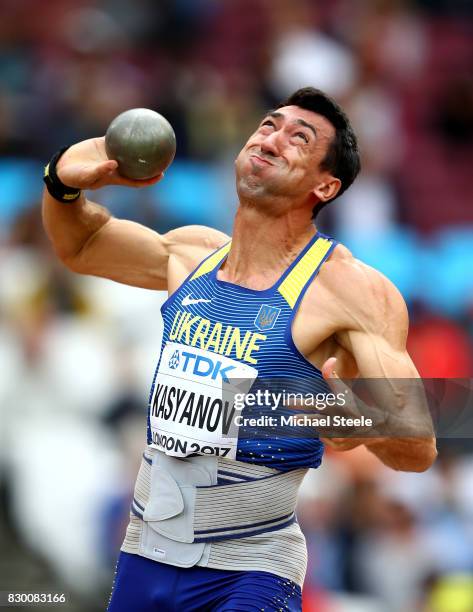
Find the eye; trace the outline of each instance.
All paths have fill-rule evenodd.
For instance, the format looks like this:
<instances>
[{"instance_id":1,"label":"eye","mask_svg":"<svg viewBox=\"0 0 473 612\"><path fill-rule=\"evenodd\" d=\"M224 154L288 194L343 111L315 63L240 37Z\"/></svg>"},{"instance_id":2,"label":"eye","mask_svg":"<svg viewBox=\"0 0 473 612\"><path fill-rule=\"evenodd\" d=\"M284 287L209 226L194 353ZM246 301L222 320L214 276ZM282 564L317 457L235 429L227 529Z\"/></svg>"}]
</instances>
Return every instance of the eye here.
<instances>
[{"instance_id":1,"label":"eye","mask_svg":"<svg viewBox=\"0 0 473 612\"><path fill-rule=\"evenodd\" d=\"M267 119L262 122L261 127L266 126L276 127L273 121L269 119Z\"/></svg>"},{"instance_id":2,"label":"eye","mask_svg":"<svg viewBox=\"0 0 473 612\"><path fill-rule=\"evenodd\" d=\"M306 144L309 143L309 137L303 132L298 132L294 135L297 137L299 137L303 139L303 140Z\"/></svg>"}]
</instances>

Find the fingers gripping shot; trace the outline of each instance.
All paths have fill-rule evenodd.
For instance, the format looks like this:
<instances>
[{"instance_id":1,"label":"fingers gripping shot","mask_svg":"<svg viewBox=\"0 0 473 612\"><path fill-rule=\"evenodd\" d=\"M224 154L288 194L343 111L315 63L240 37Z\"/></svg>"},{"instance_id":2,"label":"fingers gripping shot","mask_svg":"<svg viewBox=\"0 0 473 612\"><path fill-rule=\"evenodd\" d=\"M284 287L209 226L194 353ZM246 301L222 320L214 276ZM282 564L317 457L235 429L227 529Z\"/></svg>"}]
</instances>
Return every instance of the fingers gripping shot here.
<instances>
[{"instance_id":1,"label":"fingers gripping shot","mask_svg":"<svg viewBox=\"0 0 473 612\"><path fill-rule=\"evenodd\" d=\"M413 400L395 381L419 378L406 349L408 321L405 303L397 290L382 274L358 261L341 243L317 230L314 221L321 208L336 199L355 180L360 168L357 140L346 115L334 101L318 89L304 87L265 115L245 144L235 162L238 205L231 237L209 227L183 226L162 235L133 222L113 218L106 209L86 198L83 192L111 184L144 188L162 179L163 166L156 176L142 179L122 168L104 138L89 139L56 153L47 168L43 204L43 222L57 256L74 272L99 276L134 286L169 291L162 309L164 328L160 356L151 388L145 446L109 607L109 611L301 610L301 591L307 560L305 541L295 516L297 493L307 469L320 467L325 443L341 451L363 444L385 464L396 470L425 471L437 457L431 420L422 393ZM343 378L388 380L390 392L377 394L381 413L403 422L402 436L385 436L348 436L328 426L310 429L310 435L292 435L276 418L291 411L267 381L284 381L297 390L304 380L317 395L343 394ZM345 414L354 424L365 410L350 401ZM257 408L250 398L266 396L276 398L271 406ZM130 151L132 161L142 158L139 142ZM259 429L260 418L276 417L274 424ZM239 406L235 391L246 400Z\"/></svg>"}]
</instances>

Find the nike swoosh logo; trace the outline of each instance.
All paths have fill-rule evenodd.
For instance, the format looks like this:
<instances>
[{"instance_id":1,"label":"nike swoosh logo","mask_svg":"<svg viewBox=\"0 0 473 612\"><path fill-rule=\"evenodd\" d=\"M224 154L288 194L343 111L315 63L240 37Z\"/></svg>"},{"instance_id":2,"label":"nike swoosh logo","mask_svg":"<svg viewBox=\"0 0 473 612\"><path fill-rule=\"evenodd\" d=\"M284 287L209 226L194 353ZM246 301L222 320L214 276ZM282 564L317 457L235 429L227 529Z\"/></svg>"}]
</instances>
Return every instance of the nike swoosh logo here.
<instances>
[{"instance_id":1,"label":"nike swoosh logo","mask_svg":"<svg viewBox=\"0 0 473 612\"><path fill-rule=\"evenodd\" d=\"M200 298L194 299L192 299L188 294L182 301L182 306L186 306L195 304L200 303L209 303L213 300Z\"/></svg>"}]
</instances>

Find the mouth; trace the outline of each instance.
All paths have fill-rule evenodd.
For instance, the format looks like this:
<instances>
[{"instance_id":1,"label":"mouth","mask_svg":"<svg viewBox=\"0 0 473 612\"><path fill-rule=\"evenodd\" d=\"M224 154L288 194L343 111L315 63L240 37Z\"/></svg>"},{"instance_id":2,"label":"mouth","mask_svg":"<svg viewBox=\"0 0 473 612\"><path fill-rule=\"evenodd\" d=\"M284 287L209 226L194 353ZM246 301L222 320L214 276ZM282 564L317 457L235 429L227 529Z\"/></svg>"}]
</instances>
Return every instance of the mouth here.
<instances>
[{"instance_id":1,"label":"mouth","mask_svg":"<svg viewBox=\"0 0 473 612\"><path fill-rule=\"evenodd\" d=\"M260 156L256 154L252 154L250 157L251 160L258 165L263 166L273 166L274 164L270 162L265 158L261 157Z\"/></svg>"}]
</instances>

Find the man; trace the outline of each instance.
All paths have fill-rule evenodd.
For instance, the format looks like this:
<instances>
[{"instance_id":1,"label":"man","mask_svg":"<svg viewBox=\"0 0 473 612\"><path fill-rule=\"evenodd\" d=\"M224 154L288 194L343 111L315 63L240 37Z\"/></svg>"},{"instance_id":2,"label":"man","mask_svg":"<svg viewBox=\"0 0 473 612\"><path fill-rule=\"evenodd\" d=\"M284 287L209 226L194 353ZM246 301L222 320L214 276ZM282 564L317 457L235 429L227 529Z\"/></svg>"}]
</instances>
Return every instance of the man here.
<instances>
[{"instance_id":1,"label":"man","mask_svg":"<svg viewBox=\"0 0 473 612\"><path fill-rule=\"evenodd\" d=\"M307 88L297 91L275 111L267 114L236 158L236 174L239 202L232 239L216 230L198 226L184 227L160 235L135 223L112 218L105 209L85 199L80 190L112 184L140 187L160 180L130 181L117 174L117 162L106 158L103 137L81 142L58 154L49 165L43 204L44 224L58 256L73 271L101 276L134 286L170 291L162 310L164 322L163 345L151 395L148 422L148 442L136 484L129 525L119 562L109 610L300 610L306 559L305 544L294 516L297 490L307 468L319 466L324 446L317 436L279 436L269 428L253 437L251 421L235 432L233 407L222 395L222 385L238 378L248 389L263 379L312 380L315 390L339 389L340 378L413 379L419 376L406 351L408 320L404 301L394 286L378 272L354 259L346 248L316 231L312 216L350 186L360 168L356 139L345 113L319 89ZM436 451L429 416L422 398L415 402L392 382L391 393L381 408L403 423L403 437L330 438L327 442L341 451L363 443L387 465L399 470L424 471L434 462ZM348 414L361 413L353 406Z\"/></svg>"}]
</instances>

